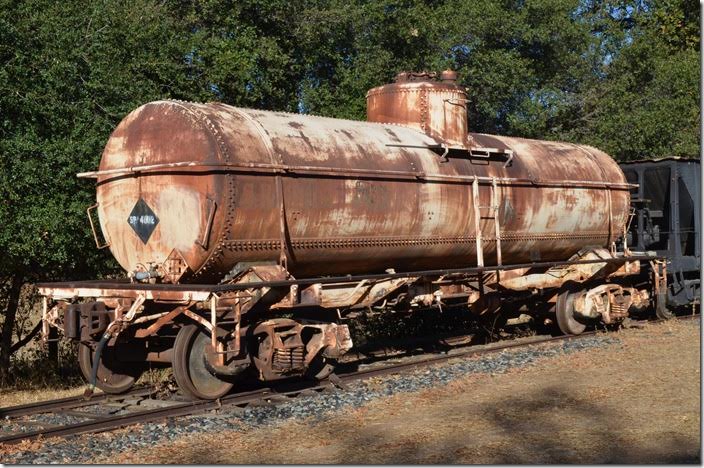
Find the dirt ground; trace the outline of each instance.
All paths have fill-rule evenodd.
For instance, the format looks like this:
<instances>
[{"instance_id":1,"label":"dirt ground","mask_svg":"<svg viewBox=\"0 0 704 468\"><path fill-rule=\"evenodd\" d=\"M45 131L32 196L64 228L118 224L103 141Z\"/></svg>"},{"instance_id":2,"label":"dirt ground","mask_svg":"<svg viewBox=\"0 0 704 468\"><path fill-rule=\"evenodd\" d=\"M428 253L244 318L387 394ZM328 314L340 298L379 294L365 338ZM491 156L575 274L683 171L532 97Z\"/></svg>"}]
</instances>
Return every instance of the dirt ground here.
<instances>
[{"instance_id":1,"label":"dirt ground","mask_svg":"<svg viewBox=\"0 0 704 468\"><path fill-rule=\"evenodd\" d=\"M230 431L185 437L176 441L95 461L101 463L255 464L260 463L355 463L688 463L700 463L700 330L697 324L672 322L618 332L621 344L544 360L534 365L504 374L471 376L441 388L377 400L362 408L346 412L322 422L293 421L245 433Z\"/></svg>"}]
</instances>

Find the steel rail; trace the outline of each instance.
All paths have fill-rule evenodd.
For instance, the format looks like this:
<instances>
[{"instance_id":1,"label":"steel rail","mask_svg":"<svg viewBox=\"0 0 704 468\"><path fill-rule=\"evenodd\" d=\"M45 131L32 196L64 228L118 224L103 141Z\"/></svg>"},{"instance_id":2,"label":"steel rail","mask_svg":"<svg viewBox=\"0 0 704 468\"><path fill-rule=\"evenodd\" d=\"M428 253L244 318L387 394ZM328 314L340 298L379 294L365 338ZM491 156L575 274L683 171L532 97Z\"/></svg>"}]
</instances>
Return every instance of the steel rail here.
<instances>
[{"instance_id":1,"label":"steel rail","mask_svg":"<svg viewBox=\"0 0 704 468\"><path fill-rule=\"evenodd\" d=\"M259 389L227 396L217 400L200 400L175 404L161 408L136 412L77 423L65 426L54 427L0 437L0 444L14 444L26 440L35 440L39 438L60 437L90 433L97 433L120 428L135 424L157 421L173 417L179 417L197 414L213 409L219 409L226 406L240 406L267 400L267 396L272 399L299 394L306 391L326 388L330 386L317 384L287 391L277 391L270 388ZM92 416L88 413L86 417Z\"/></svg>"},{"instance_id":2,"label":"steel rail","mask_svg":"<svg viewBox=\"0 0 704 468\"><path fill-rule=\"evenodd\" d=\"M590 330L577 335L564 335L547 337L537 340L530 341L512 342L488 348L476 349L469 348L453 354L433 355L420 359L390 365L382 367L358 371L340 376L342 381L347 381L360 380L372 377L392 374L451 360L457 358L463 358L494 353L516 348L526 348L535 345L541 345L547 343L576 340L596 335L606 333L602 330ZM671 319L662 319L646 320L647 323L660 323L672 320L689 320L700 317L699 313L698 314L686 315L676 316Z\"/></svg>"},{"instance_id":3,"label":"steel rail","mask_svg":"<svg viewBox=\"0 0 704 468\"><path fill-rule=\"evenodd\" d=\"M527 348L531 346L560 341L567 341L589 337L603 332L600 330L585 331L579 335L571 335L551 336L538 340L516 343L509 343L499 346L477 350L468 349L457 353L426 357L420 359L372 369L367 369L348 374L349 375L340 376L343 381L352 381L402 372L438 363L449 361L456 358L463 358L496 353L515 348Z\"/></svg>"},{"instance_id":4,"label":"steel rail","mask_svg":"<svg viewBox=\"0 0 704 468\"><path fill-rule=\"evenodd\" d=\"M132 388L128 393L118 395L102 393L97 394L93 396L88 400L83 395L20 405L4 408L0 408L0 418L16 418L22 416L33 415L48 412L89 406L104 402L120 401L131 397L144 396L150 395L156 393L156 389L149 387Z\"/></svg>"},{"instance_id":5,"label":"steel rail","mask_svg":"<svg viewBox=\"0 0 704 468\"><path fill-rule=\"evenodd\" d=\"M176 404L166 407L82 422L66 426L54 427L0 437L0 444L14 444L26 440L35 440L39 438L59 437L102 432L140 423L153 422L175 417L180 417L199 414L209 410L227 407L244 406L260 402L274 402L307 392L324 390L331 387L328 382L307 384L300 382L296 382L278 388L264 388L231 395L212 401L201 400ZM504 345L480 349L468 349L458 353L433 356L408 362L396 363L376 368L355 371L337 376L340 384L381 376L399 373L455 359L496 353L506 350L533 346L554 342L578 340L603 333L600 329L576 335L566 335L519 343L508 343ZM699 314L674 317L679 320L699 318ZM666 321L662 319L657 319L649 323L658 323ZM333 378L330 383L334 384Z\"/></svg>"},{"instance_id":6,"label":"steel rail","mask_svg":"<svg viewBox=\"0 0 704 468\"><path fill-rule=\"evenodd\" d=\"M170 416L179 417L217 407L218 403L214 401L194 401L156 409L136 412L124 415L119 415L98 420L91 420L65 426L54 427L0 437L0 444L9 444L18 443L24 440L34 440L40 437L63 437L88 433L95 433L127 426L132 424L141 423L162 419Z\"/></svg>"}]
</instances>

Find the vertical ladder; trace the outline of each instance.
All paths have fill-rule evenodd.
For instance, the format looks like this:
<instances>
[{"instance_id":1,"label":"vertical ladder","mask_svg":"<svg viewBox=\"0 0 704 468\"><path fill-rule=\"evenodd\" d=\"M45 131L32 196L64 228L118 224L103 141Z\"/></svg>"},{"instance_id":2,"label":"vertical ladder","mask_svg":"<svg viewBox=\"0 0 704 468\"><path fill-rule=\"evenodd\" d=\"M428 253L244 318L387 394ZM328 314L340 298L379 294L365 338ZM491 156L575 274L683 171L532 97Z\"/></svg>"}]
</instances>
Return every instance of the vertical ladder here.
<instances>
[{"instance_id":1,"label":"vertical ladder","mask_svg":"<svg viewBox=\"0 0 704 468\"><path fill-rule=\"evenodd\" d=\"M484 206L480 205L479 188L479 182L477 176L475 176L472 185L472 197L474 213L474 223L476 235L477 265L480 267L484 267L483 237L481 229L481 219L493 220L496 243L497 265L502 266L501 238L501 233L499 217L498 186L496 178L492 176L491 195L490 206ZM481 216L481 209L488 209L489 213L485 216Z\"/></svg>"}]
</instances>

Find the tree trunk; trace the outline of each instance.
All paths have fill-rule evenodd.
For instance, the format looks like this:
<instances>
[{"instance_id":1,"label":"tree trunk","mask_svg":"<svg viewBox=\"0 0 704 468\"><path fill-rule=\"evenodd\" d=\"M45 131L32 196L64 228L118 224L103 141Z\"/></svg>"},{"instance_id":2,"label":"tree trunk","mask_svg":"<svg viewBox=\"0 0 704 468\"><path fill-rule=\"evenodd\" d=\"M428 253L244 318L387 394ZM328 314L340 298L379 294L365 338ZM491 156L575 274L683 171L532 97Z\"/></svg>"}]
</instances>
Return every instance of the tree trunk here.
<instances>
[{"instance_id":1,"label":"tree trunk","mask_svg":"<svg viewBox=\"0 0 704 468\"><path fill-rule=\"evenodd\" d=\"M40 320L35 326L27 335L11 346L10 354L12 354L20 349L29 343L42 329L42 321Z\"/></svg>"},{"instance_id":2,"label":"tree trunk","mask_svg":"<svg viewBox=\"0 0 704 468\"><path fill-rule=\"evenodd\" d=\"M9 377L9 371L10 357L12 353L12 338L14 327L20 296L21 290L24 280L23 275L13 275L8 293L7 307L4 314L4 320L0 337L0 382L6 382Z\"/></svg>"}]
</instances>

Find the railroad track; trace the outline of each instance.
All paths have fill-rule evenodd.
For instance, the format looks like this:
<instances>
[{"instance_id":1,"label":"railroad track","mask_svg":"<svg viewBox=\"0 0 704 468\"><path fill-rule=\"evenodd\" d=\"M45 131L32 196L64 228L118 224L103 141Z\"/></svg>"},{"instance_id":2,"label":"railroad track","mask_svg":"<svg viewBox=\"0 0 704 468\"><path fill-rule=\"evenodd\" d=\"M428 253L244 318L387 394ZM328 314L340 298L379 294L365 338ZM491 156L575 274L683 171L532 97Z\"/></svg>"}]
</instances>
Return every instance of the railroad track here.
<instances>
[{"instance_id":1,"label":"railroad track","mask_svg":"<svg viewBox=\"0 0 704 468\"><path fill-rule=\"evenodd\" d=\"M104 402L117 402L136 397L151 396L157 392L156 388L139 387L121 395L97 394L87 401L83 396L78 396L27 404L5 408L0 408L0 419L5 419L44 413L49 412L58 412L76 409L81 407L92 406Z\"/></svg>"},{"instance_id":2,"label":"railroad track","mask_svg":"<svg viewBox=\"0 0 704 468\"><path fill-rule=\"evenodd\" d=\"M26 424L43 427L33 430L23 431L0 437L0 444L14 444L26 440L35 440L41 438L62 437L113 430L135 424L160 421L170 418L182 417L224 408L245 407L250 405L275 404L301 395L312 394L343 386L354 381L404 372L456 359L501 352L506 350L562 341L579 340L602 332L590 331L576 336L549 336L527 341L493 343L479 348L474 346L451 353L423 357L373 368L351 371L332 376L329 380L322 382L293 382L270 387L258 388L229 395L214 401L190 401L186 402L155 400L147 400L158 391L153 388L138 388L120 396L100 394L87 400L80 396L42 402L0 409L0 416L5 422L19 425ZM137 406L131 403L134 399L138 402L160 402L157 408L133 411L122 414L105 414L76 411L80 408L110 404L117 404L124 407ZM17 421L20 417L42 415L41 414L66 415L86 420L64 425L56 425L33 421ZM675 317L679 320L698 318L699 314Z\"/></svg>"}]
</instances>

